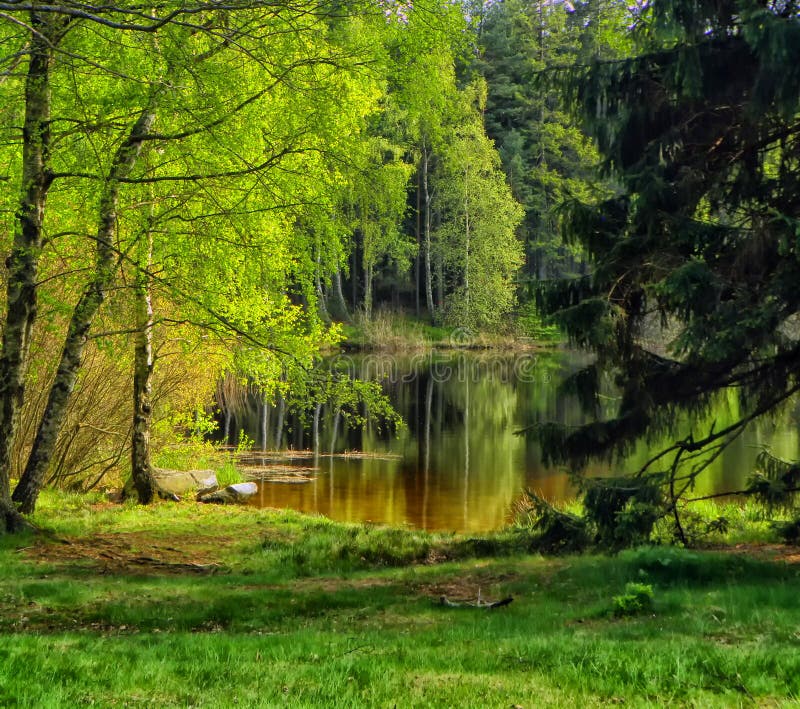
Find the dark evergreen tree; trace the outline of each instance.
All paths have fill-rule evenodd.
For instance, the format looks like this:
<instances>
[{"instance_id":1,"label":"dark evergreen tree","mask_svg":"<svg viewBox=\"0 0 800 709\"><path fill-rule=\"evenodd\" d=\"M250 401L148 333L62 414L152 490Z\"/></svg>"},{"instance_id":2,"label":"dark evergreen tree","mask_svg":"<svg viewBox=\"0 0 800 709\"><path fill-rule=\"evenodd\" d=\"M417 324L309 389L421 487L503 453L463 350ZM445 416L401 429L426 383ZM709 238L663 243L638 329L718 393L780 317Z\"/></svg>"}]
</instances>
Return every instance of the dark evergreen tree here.
<instances>
[{"instance_id":1,"label":"dark evergreen tree","mask_svg":"<svg viewBox=\"0 0 800 709\"><path fill-rule=\"evenodd\" d=\"M800 340L797 323L800 298L800 12L796 3L747 0L654 0L636 23L640 54L622 61L602 62L561 76L568 97L604 156L605 173L621 186L617 194L596 204L571 203L565 225L569 235L581 243L592 263L591 276L555 283L542 291L542 304L576 343L597 351L597 363L571 380L586 405L600 411L598 392L602 372L613 372L622 392L615 409L593 424L571 431L545 426L538 431L551 458L580 464L590 457L620 452L642 436L673 429L677 410L707 408L722 389L737 387L743 404L741 418L729 426L695 432L659 453L639 473L660 473L670 485L674 502L702 469L700 450L714 455L734 439L753 418L773 410L800 389ZM662 326L662 348L644 345L645 329Z\"/></svg>"},{"instance_id":2,"label":"dark evergreen tree","mask_svg":"<svg viewBox=\"0 0 800 709\"><path fill-rule=\"evenodd\" d=\"M528 272L535 277L562 275L574 269L576 250L561 240L558 224L558 206L568 194L586 198L597 188L594 172L597 157L591 143L568 114L556 86L545 89L536 77L549 69L615 56L621 52L626 41L624 29L627 13L625 6L613 0L592 0L582 3L504 0L488 6L481 24L479 69L486 79L489 88L485 116L487 132L496 142L508 180L515 197L525 206L525 219L522 229L527 248Z\"/></svg>"}]
</instances>

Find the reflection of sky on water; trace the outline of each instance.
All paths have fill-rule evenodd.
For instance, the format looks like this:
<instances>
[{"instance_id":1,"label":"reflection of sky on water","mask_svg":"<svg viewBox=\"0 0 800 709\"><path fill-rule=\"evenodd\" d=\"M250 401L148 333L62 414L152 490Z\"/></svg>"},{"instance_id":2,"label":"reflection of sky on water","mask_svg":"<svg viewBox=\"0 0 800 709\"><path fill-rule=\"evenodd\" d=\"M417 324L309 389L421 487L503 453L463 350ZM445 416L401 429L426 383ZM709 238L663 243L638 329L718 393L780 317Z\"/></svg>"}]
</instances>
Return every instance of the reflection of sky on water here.
<instances>
[{"instance_id":1,"label":"reflection of sky on water","mask_svg":"<svg viewBox=\"0 0 800 709\"><path fill-rule=\"evenodd\" d=\"M527 487L554 501L575 495L566 471L544 467L537 442L514 432L536 422L553 421L573 426L585 421L576 400L558 396L557 384L565 375L586 363L585 355L561 352L502 357L461 352L410 357L348 356L337 361L336 368L380 380L409 427L393 438L370 423L361 430L350 429L334 411L323 410L320 421L319 450L325 454L354 450L397 456L389 459L350 459L330 456L317 458L315 478L306 484L262 483L257 504L323 514L338 520L401 524L432 530L479 532L500 527L508 521L514 502ZM741 488L752 467L760 443L768 443L776 455L789 458L797 455L798 441L794 410L786 410L778 422L766 420L755 424L720 456L697 483L696 494ZM637 469L652 455L653 445L641 444L625 462L591 464L587 473L594 475L618 474ZM734 419L739 408L733 395L718 405L708 421L694 424L697 434L708 429L715 420L716 431ZM250 437L258 440L257 410L243 423ZM311 441L296 428L292 438L294 447L311 447Z\"/></svg>"}]
</instances>

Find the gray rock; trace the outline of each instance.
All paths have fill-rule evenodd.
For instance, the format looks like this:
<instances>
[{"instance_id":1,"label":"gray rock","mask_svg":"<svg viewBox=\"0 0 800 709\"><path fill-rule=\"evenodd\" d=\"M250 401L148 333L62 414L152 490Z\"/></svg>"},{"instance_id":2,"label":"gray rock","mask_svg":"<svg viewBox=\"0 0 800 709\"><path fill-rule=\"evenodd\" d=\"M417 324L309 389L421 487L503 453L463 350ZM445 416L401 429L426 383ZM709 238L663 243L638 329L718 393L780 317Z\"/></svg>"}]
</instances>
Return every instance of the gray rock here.
<instances>
[{"instance_id":1,"label":"gray rock","mask_svg":"<svg viewBox=\"0 0 800 709\"><path fill-rule=\"evenodd\" d=\"M258 485L254 482L244 482L230 485L225 489L241 497L245 497L245 498L254 496L258 490Z\"/></svg>"},{"instance_id":2,"label":"gray rock","mask_svg":"<svg viewBox=\"0 0 800 709\"><path fill-rule=\"evenodd\" d=\"M198 470L182 471L167 469L153 468L153 476L155 484L155 493L159 498L174 501L180 501L182 495L191 490L197 489L203 492L211 492L218 489L218 483L215 472L211 470ZM138 497L131 477L129 478L121 491L108 499L115 502L120 502L126 499Z\"/></svg>"},{"instance_id":3,"label":"gray rock","mask_svg":"<svg viewBox=\"0 0 800 709\"><path fill-rule=\"evenodd\" d=\"M156 484L160 491L174 495L180 495L194 489L208 490L217 488L218 484L216 476L213 470L199 470L181 471L156 468L153 473Z\"/></svg>"},{"instance_id":4,"label":"gray rock","mask_svg":"<svg viewBox=\"0 0 800 709\"><path fill-rule=\"evenodd\" d=\"M224 489L206 493L199 494L197 498L199 502L206 503L227 504L244 502L257 493L258 487L256 483L250 482L231 484Z\"/></svg>"}]
</instances>

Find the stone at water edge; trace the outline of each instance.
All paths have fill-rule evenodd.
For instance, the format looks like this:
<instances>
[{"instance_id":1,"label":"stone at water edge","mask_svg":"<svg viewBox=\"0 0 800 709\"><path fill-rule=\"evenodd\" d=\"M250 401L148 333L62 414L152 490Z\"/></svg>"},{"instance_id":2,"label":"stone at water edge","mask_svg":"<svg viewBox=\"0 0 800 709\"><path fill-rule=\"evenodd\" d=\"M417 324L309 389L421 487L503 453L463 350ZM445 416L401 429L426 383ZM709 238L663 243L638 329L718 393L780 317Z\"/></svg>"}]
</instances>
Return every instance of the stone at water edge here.
<instances>
[{"instance_id":1,"label":"stone at water edge","mask_svg":"<svg viewBox=\"0 0 800 709\"><path fill-rule=\"evenodd\" d=\"M195 470L183 471L159 468L152 468L153 479L155 486L155 492L160 498L179 502L180 496L192 490L197 489L208 492L218 489L218 483L215 472L211 470ZM138 497L132 478L128 478L122 490L115 493L107 493L107 498L113 502L120 502L125 499Z\"/></svg>"},{"instance_id":2,"label":"stone at water edge","mask_svg":"<svg viewBox=\"0 0 800 709\"><path fill-rule=\"evenodd\" d=\"M244 497L250 497L256 494L258 490L258 485L254 482L245 482L241 483L237 483L229 485L225 489L230 491L235 494Z\"/></svg>"},{"instance_id":3,"label":"stone at water edge","mask_svg":"<svg viewBox=\"0 0 800 709\"><path fill-rule=\"evenodd\" d=\"M156 484L160 491L180 495L192 489L200 489L205 490L218 488L217 476L213 470L196 470L182 471L154 468L153 475Z\"/></svg>"},{"instance_id":4,"label":"stone at water edge","mask_svg":"<svg viewBox=\"0 0 800 709\"><path fill-rule=\"evenodd\" d=\"M199 502L206 503L226 504L231 503L240 503L245 501L256 494L258 489L257 484L253 482L231 484L224 489L204 494L200 494L197 498Z\"/></svg>"}]
</instances>

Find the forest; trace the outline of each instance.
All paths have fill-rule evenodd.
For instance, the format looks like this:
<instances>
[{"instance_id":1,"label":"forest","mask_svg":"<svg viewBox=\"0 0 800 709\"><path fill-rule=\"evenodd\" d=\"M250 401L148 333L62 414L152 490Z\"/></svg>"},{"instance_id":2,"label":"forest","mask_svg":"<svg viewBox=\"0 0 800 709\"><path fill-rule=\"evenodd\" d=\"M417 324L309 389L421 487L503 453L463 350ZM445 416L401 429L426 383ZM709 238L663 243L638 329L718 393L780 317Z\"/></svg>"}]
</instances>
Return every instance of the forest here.
<instances>
[{"instance_id":1,"label":"forest","mask_svg":"<svg viewBox=\"0 0 800 709\"><path fill-rule=\"evenodd\" d=\"M0 705L365 706L782 705L800 700L796 595L800 507L800 5L794 0L161 0L152 3L0 0L0 329ZM177 492L164 483L171 476L191 481Z\"/></svg>"},{"instance_id":2,"label":"forest","mask_svg":"<svg viewBox=\"0 0 800 709\"><path fill-rule=\"evenodd\" d=\"M387 3L240 3L218 10L206 5L88 9L11 3L3 20L2 211L7 244L5 309L0 377L0 487L8 529L20 522L15 511L31 512L43 485L91 490L131 470L141 501L152 498L150 451L188 434L209 431L218 381L244 381L270 403L291 396L297 407L336 397L376 400L375 389L309 375L321 353L342 342L342 323L370 323L376 311L401 312L443 327L512 332L512 321L538 323L532 285L545 276L586 272L586 258L559 238L559 205L565 194L592 199L608 188L591 173L598 156L554 87L543 90L534 79L549 68L613 57L624 51L631 10L618 3L534 6L516 2L470 6L445 2Z\"/></svg>"}]
</instances>

